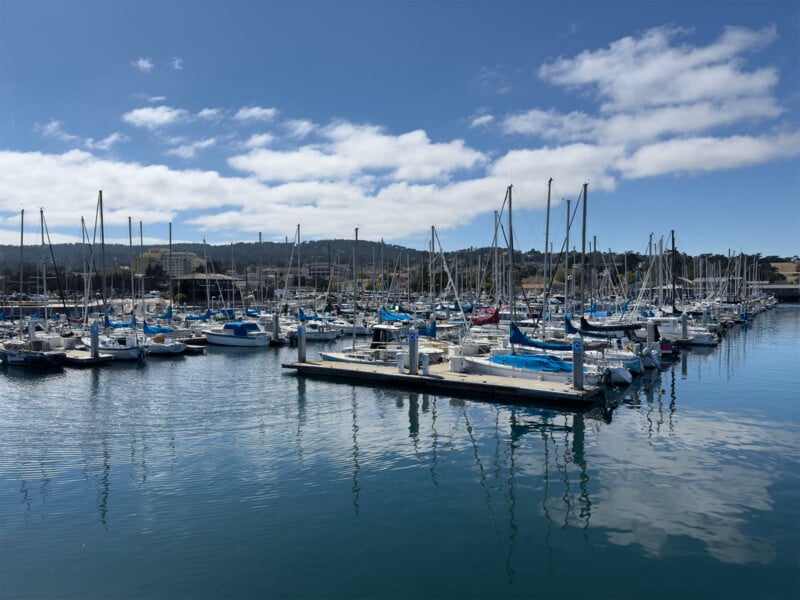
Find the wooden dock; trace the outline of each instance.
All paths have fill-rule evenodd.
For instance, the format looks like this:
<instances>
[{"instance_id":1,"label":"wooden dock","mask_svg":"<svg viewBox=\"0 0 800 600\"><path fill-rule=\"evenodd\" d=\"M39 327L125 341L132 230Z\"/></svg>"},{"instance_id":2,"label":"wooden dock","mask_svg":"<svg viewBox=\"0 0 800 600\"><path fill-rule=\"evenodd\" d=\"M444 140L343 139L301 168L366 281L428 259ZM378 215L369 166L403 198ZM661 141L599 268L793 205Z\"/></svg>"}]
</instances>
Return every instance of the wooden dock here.
<instances>
[{"instance_id":1,"label":"wooden dock","mask_svg":"<svg viewBox=\"0 0 800 600\"><path fill-rule=\"evenodd\" d=\"M450 372L449 363L430 365L428 375L400 373L396 366L380 366L367 364L326 361L309 361L282 364L283 368L294 370L300 375L372 385L379 385L459 396L467 396L484 400L515 404L538 403L562 404L584 406L602 398L601 388L588 386L583 390L575 390L571 384L520 378Z\"/></svg>"},{"instance_id":2,"label":"wooden dock","mask_svg":"<svg viewBox=\"0 0 800 600\"><path fill-rule=\"evenodd\" d=\"M93 357L90 350L70 349L66 351L65 366L72 367L88 367L105 365L109 363L113 360L113 357L109 354L100 353L97 357Z\"/></svg>"}]
</instances>

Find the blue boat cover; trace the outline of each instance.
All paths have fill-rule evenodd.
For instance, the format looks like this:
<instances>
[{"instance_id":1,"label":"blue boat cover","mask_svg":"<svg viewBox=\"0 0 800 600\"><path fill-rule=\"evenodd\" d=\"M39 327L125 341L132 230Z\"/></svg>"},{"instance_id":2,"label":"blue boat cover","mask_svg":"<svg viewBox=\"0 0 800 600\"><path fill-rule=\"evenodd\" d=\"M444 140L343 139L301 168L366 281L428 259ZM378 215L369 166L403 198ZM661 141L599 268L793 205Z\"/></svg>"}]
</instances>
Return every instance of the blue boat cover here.
<instances>
[{"instance_id":1,"label":"blue boat cover","mask_svg":"<svg viewBox=\"0 0 800 600\"><path fill-rule=\"evenodd\" d=\"M162 333L169 333L173 331L172 327L150 326L145 320L143 323L143 331L145 334L152 335Z\"/></svg>"},{"instance_id":2,"label":"blue boat cover","mask_svg":"<svg viewBox=\"0 0 800 600\"><path fill-rule=\"evenodd\" d=\"M208 320L213 314L213 313L209 308L204 315L187 315L185 318L186 321L191 321Z\"/></svg>"},{"instance_id":3,"label":"blue boat cover","mask_svg":"<svg viewBox=\"0 0 800 600\"><path fill-rule=\"evenodd\" d=\"M172 310L172 306L169 306L163 315L156 317L157 319L170 320L171 320L173 315Z\"/></svg>"},{"instance_id":4,"label":"blue boat cover","mask_svg":"<svg viewBox=\"0 0 800 600\"><path fill-rule=\"evenodd\" d=\"M405 314L398 314L390 313L385 307L381 307L380 315L381 317L381 321L412 321L412 316Z\"/></svg>"},{"instance_id":5,"label":"blue boat cover","mask_svg":"<svg viewBox=\"0 0 800 600\"><path fill-rule=\"evenodd\" d=\"M488 361L496 364L537 371L558 372L572 372L572 365L569 363L557 357L549 355L504 354L492 356Z\"/></svg>"},{"instance_id":6,"label":"blue boat cover","mask_svg":"<svg viewBox=\"0 0 800 600\"><path fill-rule=\"evenodd\" d=\"M226 330L233 330L235 336L239 336L246 337L249 332L257 332L261 330L256 322L247 322L233 321L224 324L223 329Z\"/></svg>"},{"instance_id":7,"label":"blue boat cover","mask_svg":"<svg viewBox=\"0 0 800 600\"><path fill-rule=\"evenodd\" d=\"M104 317L104 327L109 328L135 328L136 324L136 320L135 315L132 315L130 322L111 322L108 318L107 313Z\"/></svg>"},{"instance_id":8,"label":"blue boat cover","mask_svg":"<svg viewBox=\"0 0 800 600\"><path fill-rule=\"evenodd\" d=\"M556 351L568 351L572 349L571 343L550 343L532 339L519 329L519 328L513 321L510 325L510 334L509 339L510 343L529 347L533 347L541 349Z\"/></svg>"},{"instance_id":9,"label":"blue boat cover","mask_svg":"<svg viewBox=\"0 0 800 600\"><path fill-rule=\"evenodd\" d=\"M418 331L419 336L427 337L431 338L436 339L436 321L432 319L430 326L426 328L420 328Z\"/></svg>"}]
</instances>

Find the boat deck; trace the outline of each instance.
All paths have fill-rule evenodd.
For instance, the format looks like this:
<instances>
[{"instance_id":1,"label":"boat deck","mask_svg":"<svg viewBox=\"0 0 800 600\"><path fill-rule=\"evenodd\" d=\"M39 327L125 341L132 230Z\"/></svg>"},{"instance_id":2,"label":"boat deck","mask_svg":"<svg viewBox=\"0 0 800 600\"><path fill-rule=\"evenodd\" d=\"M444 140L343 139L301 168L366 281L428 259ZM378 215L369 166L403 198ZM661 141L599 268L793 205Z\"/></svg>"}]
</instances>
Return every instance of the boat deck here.
<instances>
[{"instance_id":1,"label":"boat deck","mask_svg":"<svg viewBox=\"0 0 800 600\"><path fill-rule=\"evenodd\" d=\"M515 404L540 402L581 405L590 404L601 397L601 391L599 387L587 386L582 390L575 390L571 384L530 379L451 372L447 362L429 365L428 375L423 375L421 368L418 375L399 372L397 366L382 366L367 364L324 361L282 363L283 368L292 370L301 375L376 385L382 385L455 395L466 395L488 401L498 401Z\"/></svg>"}]
</instances>

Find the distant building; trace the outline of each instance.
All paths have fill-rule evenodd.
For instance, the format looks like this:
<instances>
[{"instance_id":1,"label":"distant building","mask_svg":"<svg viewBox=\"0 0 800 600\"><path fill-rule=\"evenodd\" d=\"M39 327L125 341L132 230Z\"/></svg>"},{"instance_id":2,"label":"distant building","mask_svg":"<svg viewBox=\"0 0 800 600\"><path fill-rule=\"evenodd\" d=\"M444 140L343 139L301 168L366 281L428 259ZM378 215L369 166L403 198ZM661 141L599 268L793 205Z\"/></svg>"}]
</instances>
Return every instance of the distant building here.
<instances>
[{"instance_id":1,"label":"distant building","mask_svg":"<svg viewBox=\"0 0 800 600\"><path fill-rule=\"evenodd\" d=\"M167 249L159 248L154 248L138 256L134 257L132 265L135 273L145 273L147 269L155 265L159 265L170 278L177 278L196 271L198 267L204 264L204 261L195 254L190 252L171 252Z\"/></svg>"}]
</instances>

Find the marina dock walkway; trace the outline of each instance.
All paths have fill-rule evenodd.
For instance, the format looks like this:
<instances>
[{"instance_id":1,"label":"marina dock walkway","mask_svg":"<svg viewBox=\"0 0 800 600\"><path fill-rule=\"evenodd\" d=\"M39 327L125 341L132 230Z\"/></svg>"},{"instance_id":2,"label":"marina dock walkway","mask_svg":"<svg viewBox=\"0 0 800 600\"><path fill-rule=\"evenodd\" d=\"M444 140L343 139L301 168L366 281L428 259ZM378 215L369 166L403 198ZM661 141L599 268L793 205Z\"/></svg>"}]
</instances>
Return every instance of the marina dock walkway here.
<instances>
[{"instance_id":1,"label":"marina dock walkway","mask_svg":"<svg viewBox=\"0 0 800 600\"><path fill-rule=\"evenodd\" d=\"M453 395L464 395L483 400L519 404L540 402L578 405L585 405L601 398L601 389L587 385L583 390L575 390L570 383L543 381L533 379L459 373L450 371L448 362L430 365L428 375L400 373L396 367L372 365L365 363L350 363L327 361L306 361L281 364L283 368L295 370L299 375L341 380L364 384L383 385Z\"/></svg>"}]
</instances>

